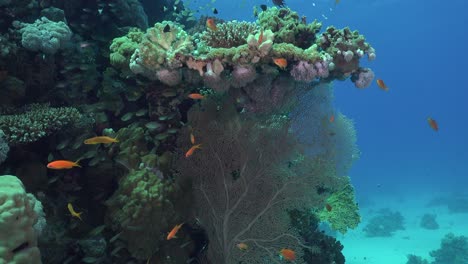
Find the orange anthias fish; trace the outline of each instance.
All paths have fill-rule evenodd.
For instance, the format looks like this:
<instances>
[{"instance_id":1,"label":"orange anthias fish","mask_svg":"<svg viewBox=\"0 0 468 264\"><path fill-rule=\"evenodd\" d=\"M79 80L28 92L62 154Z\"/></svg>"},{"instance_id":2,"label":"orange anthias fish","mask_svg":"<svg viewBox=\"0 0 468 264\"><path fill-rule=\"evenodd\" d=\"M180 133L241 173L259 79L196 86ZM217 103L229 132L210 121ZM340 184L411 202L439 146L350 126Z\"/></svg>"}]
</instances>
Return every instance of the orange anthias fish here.
<instances>
[{"instance_id":1,"label":"orange anthias fish","mask_svg":"<svg viewBox=\"0 0 468 264\"><path fill-rule=\"evenodd\" d=\"M167 240L174 239L172 238L177 238L176 235L177 233L184 223L181 223L181 224L174 226L174 228L169 232L167 236Z\"/></svg>"},{"instance_id":2,"label":"orange anthias fish","mask_svg":"<svg viewBox=\"0 0 468 264\"><path fill-rule=\"evenodd\" d=\"M258 44L260 45L263 41L264 36L264 32L263 29L261 29L260 34L258 40Z\"/></svg>"},{"instance_id":3,"label":"orange anthias fish","mask_svg":"<svg viewBox=\"0 0 468 264\"><path fill-rule=\"evenodd\" d=\"M289 261L294 261L296 258L295 253L296 252L290 249L283 248L280 252L281 256L285 259Z\"/></svg>"},{"instance_id":4,"label":"orange anthias fish","mask_svg":"<svg viewBox=\"0 0 468 264\"><path fill-rule=\"evenodd\" d=\"M82 222L82 220L81 216L82 212L79 213L75 211L72 204L70 203L68 203L67 207L69 211L73 218L74 217L75 217L81 220Z\"/></svg>"},{"instance_id":5,"label":"orange anthias fish","mask_svg":"<svg viewBox=\"0 0 468 264\"><path fill-rule=\"evenodd\" d=\"M333 114L329 117L331 118L329 119L331 123L333 123L335 119L335 116Z\"/></svg>"},{"instance_id":6,"label":"orange anthias fish","mask_svg":"<svg viewBox=\"0 0 468 264\"><path fill-rule=\"evenodd\" d=\"M248 245L246 243L240 242L242 243L239 243L235 246L241 250L246 250L248 249Z\"/></svg>"},{"instance_id":7,"label":"orange anthias fish","mask_svg":"<svg viewBox=\"0 0 468 264\"><path fill-rule=\"evenodd\" d=\"M274 58L273 61L277 66L284 70L287 67L288 63L286 59L282 58Z\"/></svg>"},{"instance_id":8,"label":"orange anthias fish","mask_svg":"<svg viewBox=\"0 0 468 264\"><path fill-rule=\"evenodd\" d=\"M389 89L386 85L383 80L379 79L376 80L376 81L380 89L385 90L383 91L388 91Z\"/></svg>"},{"instance_id":9,"label":"orange anthias fish","mask_svg":"<svg viewBox=\"0 0 468 264\"><path fill-rule=\"evenodd\" d=\"M196 144L198 145L194 145L186 152L185 157L187 158L191 156L192 154L193 156L194 151L197 149L201 149L201 144Z\"/></svg>"},{"instance_id":10,"label":"orange anthias fish","mask_svg":"<svg viewBox=\"0 0 468 264\"><path fill-rule=\"evenodd\" d=\"M190 134L190 140L192 144L195 144L195 138L192 132Z\"/></svg>"},{"instance_id":11,"label":"orange anthias fish","mask_svg":"<svg viewBox=\"0 0 468 264\"><path fill-rule=\"evenodd\" d=\"M193 94L189 94L188 97L195 100L200 100L205 98L204 96L198 93L191 93Z\"/></svg>"},{"instance_id":12,"label":"orange anthias fish","mask_svg":"<svg viewBox=\"0 0 468 264\"><path fill-rule=\"evenodd\" d=\"M107 144L120 142L115 138L112 138L107 136L98 136L84 140L84 144Z\"/></svg>"},{"instance_id":13,"label":"orange anthias fish","mask_svg":"<svg viewBox=\"0 0 468 264\"><path fill-rule=\"evenodd\" d=\"M57 161L53 161L47 164L47 168L52 169L58 170L63 169L70 169L74 167L81 167L78 163L78 161L74 162L66 160L55 160Z\"/></svg>"},{"instance_id":14,"label":"orange anthias fish","mask_svg":"<svg viewBox=\"0 0 468 264\"><path fill-rule=\"evenodd\" d=\"M206 21L206 25L210 30L215 31L217 30L217 27L215 22L213 18L208 18Z\"/></svg>"},{"instance_id":15,"label":"orange anthias fish","mask_svg":"<svg viewBox=\"0 0 468 264\"><path fill-rule=\"evenodd\" d=\"M438 131L438 125L436 121L430 117L427 119L429 126L430 124L430 126L434 131Z\"/></svg>"}]
</instances>

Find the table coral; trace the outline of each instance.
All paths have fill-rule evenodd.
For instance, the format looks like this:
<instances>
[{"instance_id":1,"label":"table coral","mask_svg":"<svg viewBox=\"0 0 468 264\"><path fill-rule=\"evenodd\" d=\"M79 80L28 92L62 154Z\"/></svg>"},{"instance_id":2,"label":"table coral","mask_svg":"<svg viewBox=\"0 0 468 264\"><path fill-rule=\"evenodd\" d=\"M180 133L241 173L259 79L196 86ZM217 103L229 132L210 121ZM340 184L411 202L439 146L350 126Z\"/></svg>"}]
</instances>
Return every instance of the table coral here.
<instances>
[{"instance_id":1,"label":"table coral","mask_svg":"<svg viewBox=\"0 0 468 264\"><path fill-rule=\"evenodd\" d=\"M200 34L199 38L200 42L198 45L206 45L210 47L217 48L227 48L236 47L246 43L248 35L254 33L258 31L258 27L255 23L234 21L229 21L229 22L217 24L217 30L206 30Z\"/></svg>"}]
</instances>

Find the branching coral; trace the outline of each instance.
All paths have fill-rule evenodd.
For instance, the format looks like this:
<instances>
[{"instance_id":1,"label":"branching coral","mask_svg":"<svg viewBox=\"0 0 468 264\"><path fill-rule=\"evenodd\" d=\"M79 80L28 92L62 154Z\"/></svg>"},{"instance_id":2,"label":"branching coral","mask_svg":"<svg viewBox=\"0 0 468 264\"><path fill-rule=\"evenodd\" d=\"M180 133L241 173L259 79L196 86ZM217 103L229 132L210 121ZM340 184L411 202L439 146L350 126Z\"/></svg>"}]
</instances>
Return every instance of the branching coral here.
<instances>
[{"instance_id":1,"label":"branching coral","mask_svg":"<svg viewBox=\"0 0 468 264\"><path fill-rule=\"evenodd\" d=\"M229 22L217 24L217 30L206 30L199 35L200 43L197 45L206 45L213 48L227 48L236 47L241 45L246 44L247 38L250 34L254 34L258 30L258 26L254 23L247 22L229 21Z\"/></svg>"},{"instance_id":2,"label":"branching coral","mask_svg":"<svg viewBox=\"0 0 468 264\"><path fill-rule=\"evenodd\" d=\"M403 217L401 213L392 211L389 209L381 209L378 214L371 218L363 230L368 237L389 237L393 235L395 231L404 230L404 221Z\"/></svg>"},{"instance_id":3,"label":"branching coral","mask_svg":"<svg viewBox=\"0 0 468 264\"><path fill-rule=\"evenodd\" d=\"M55 108L51 107L47 104L43 105L36 104L26 107L22 113L11 115L0 115L0 129L4 131L7 140L10 144L27 143L36 141L66 127L67 125L79 122L82 116L76 108L70 107L63 107Z\"/></svg>"},{"instance_id":4,"label":"branching coral","mask_svg":"<svg viewBox=\"0 0 468 264\"><path fill-rule=\"evenodd\" d=\"M463 264L468 263L468 238L464 236L456 236L452 233L450 233L445 235L441 242L441 246L440 249L436 250L430 252L430 255L436 259L432 264Z\"/></svg>"},{"instance_id":5,"label":"branching coral","mask_svg":"<svg viewBox=\"0 0 468 264\"><path fill-rule=\"evenodd\" d=\"M303 249L310 247L291 224L289 210L306 210L313 207L322 207L321 202L328 193L316 191L321 185L333 189L336 184L331 165L321 159L310 159L300 154L289 131L289 121L286 117L276 116L264 119L249 118L239 114L232 108L232 103L229 99L221 104L207 101L203 105L204 110L194 109L189 113L189 121L203 148L188 159L183 157L175 163L183 178L190 179L193 184L195 198L193 208L194 212L200 219L207 231L210 241L208 253L211 262L228 264L241 262L250 263L280 263L277 257L278 251L283 247L293 248L297 253L296 263L304 263L301 258ZM235 247L239 243L246 243L249 247L248 251L242 252ZM185 150L188 134L186 130L187 137L181 136L180 147Z\"/></svg>"},{"instance_id":6,"label":"branching coral","mask_svg":"<svg viewBox=\"0 0 468 264\"><path fill-rule=\"evenodd\" d=\"M300 48L306 49L312 45L315 41L316 35L320 30L323 25L316 20L311 24L307 24L305 17L299 18L298 13L293 11L288 8L282 8L272 7L260 13L257 22L262 28L272 30L275 34L275 43L290 43Z\"/></svg>"},{"instance_id":7,"label":"branching coral","mask_svg":"<svg viewBox=\"0 0 468 264\"><path fill-rule=\"evenodd\" d=\"M9 150L9 146L8 144L5 140L5 136L4 132L0 129L0 165L4 162L8 155Z\"/></svg>"}]
</instances>

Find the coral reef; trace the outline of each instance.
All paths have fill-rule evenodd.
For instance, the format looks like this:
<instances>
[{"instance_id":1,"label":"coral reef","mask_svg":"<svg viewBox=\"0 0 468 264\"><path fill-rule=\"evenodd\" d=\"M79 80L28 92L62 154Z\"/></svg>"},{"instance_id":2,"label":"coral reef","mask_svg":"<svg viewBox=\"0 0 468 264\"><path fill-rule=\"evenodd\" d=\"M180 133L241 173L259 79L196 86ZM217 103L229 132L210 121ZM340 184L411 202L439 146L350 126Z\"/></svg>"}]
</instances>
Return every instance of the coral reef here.
<instances>
[{"instance_id":1,"label":"coral reef","mask_svg":"<svg viewBox=\"0 0 468 264\"><path fill-rule=\"evenodd\" d=\"M128 69L131 55L135 52L142 40L144 35L144 32L137 28L133 28L124 36L113 39L112 43L110 46L110 61L111 65L116 66L114 67Z\"/></svg>"},{"instance_id":2,"label":"coral reef","mask_svg":"<svg viewBox=\"0 0 468 264\"><path fill-rule=\"evenodd\" d=\"M423 258L418 256L412 255L411 254L407 256L408 260L407 260L406 264L428 264L430 263L426 260L422 259Z\"/></svg>"},{"instance_id":3,"label":"coral reef","mask_svg":"<svg viewBox=\"0 0 468 264\"><path fill-rule=\"evenodd\" d=\"M258 29L258 26L254 23L247 22L243 21L242 22L234 21L227 21L229 22L221 23L217 24L217 30L206 30L200 34L199 38L200 42L198 45L206 45L213 48L229 48L236 47L241 45L246 44L248 35L255 33Z\"/></svg>"},{"instance_id":4,"label":"coral reef","mask_svg":"<svg viewBox=\"0 0 468 264\"><path fill-rule=\"evenodd\" d=\"M387 208L378 211L376 215L371 218L366 225L363 230L367 237L389 237L393 235L396 231L400 230L404 230L403 216L399 212L395 212Z\"/></svg>"},{"instance_id":5,"label":"coral reef","mask_svg":"<svg viewBox=\"0 0 468 264\"><path fill-rule=\"evenodd\" d=\"M8 156L9 148L9 146L5 139L5 135L3 131L3 130L0 129L0 165L5 161Z\"/></svg>"},{"instance_id":6,"label":"coral reef","mask_svg":"<svg viewBox=\"0 0 468 264\"><path fill-rule=\"evenodd\" d=\"M361 220L359 213L359 209L355 200L354 194L354 190L350 183L347 183L343 189L337 191L332 193L326 200L327 206L329 209L325 208L319 213L319 217L321 221L326 221L331 225L332 229L338 231L344 235L348 229L353 229L357 227Z\"/></svg>"},{"instance_id":7,"label":"coral reef","mask_svg":"<svg viewBox=\"0 0 468 264\"><path fill-rule=\"evenodd\" d=\"M463 264L468 263L468 238L464 236L456 236L452 233L449 233L442 239L440 248L437 250L431 251L430 254L435 260L430 264Z\"/></svg>"},{"instance_id":8,"label":"coral reef","mask_svg":"<svg viewBox=\"0 0 468 264\"><path fill-rule=\"evenodd\" d=\"M72 33L69 27L63 21L55 22L50 20L45 17L43 17L30 24L24 23L17 21L14 26L22 36L21 43L27 49L33 51L39 51L48 54L54 54L60 49L70 40Z\"/></svg>"},{"instance_id":9,"label":"coral reef","mask_svg":"<svg viewBox=\"0 0 468 264\"><path fill-rule=\"evenodd\" d=\"M439 225L436 220L436 215L434 214L424 214L421 219L420 224L420 226L426 229L430 230L434 230L439 228Z\"/></svg>"},{"instance_id":10,"label":"coral reef","mask_svg":"<svg viewBox=\"0 0 468 264\"><path fill-rule=\"evenodd\" d=\"M22 112L11 115L0 115L0 128L5 134L7 141L11 144L27 143L36 141L53 133L65 128L68 125L77 123L81 118L81 114L76 108L70 107L53 108L46 104L42 105L36 104L25 107Z\"/></svg>"},{"instance_id":11,"label":"coral reef","mask_svg":"<svg viewBox=\"0 0 468 264\"><path fill-rule=\"evenodd\" d=\"M27 194L22 183L16 176L9 175L2 175L0 178L0 263L31 264L41 264L41 260L39 248L37 246L37 237L40 231L35 229L34 225L38 223L39 215L43 215L41 203L31 194Z\"/></svg>"}]
</instances>

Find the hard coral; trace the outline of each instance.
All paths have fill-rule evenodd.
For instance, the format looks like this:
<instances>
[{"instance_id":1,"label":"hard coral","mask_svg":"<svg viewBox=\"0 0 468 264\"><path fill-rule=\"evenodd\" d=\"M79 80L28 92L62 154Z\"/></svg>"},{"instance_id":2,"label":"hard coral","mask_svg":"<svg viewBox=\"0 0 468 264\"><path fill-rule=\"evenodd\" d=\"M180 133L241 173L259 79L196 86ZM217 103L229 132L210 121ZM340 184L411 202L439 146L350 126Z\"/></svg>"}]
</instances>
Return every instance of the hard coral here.
<instances>
[{"instance_id":1,"label":"hard coral","mask_svg":"<svg viewBox=\"0 0 468 264\"><path fill-rule=\"evenodd\" d=\"M249 35L254 33L258 30L258 26L254 23L247 22L229 21L229 22L217 24L217 30L206 30L200 34L199 40L202 42L198 45L206 45L213 48L227 48L236 47L246 43L246 40Z\"/></svg>"},{"instance_id":2,"label":"hard coral","mask_svg":"<svg viewBox=\"0 0 468 264\"><path fill-rule=\"evenodd\" d=\"M144 32L136 28L128 30L130 31L124 36L113 39L112 43L110 46L110 63L114 66L120 68L128 69L131 55L135 52L143 38Z\"/></svg>"},{"instance_id":3,"label":"hard coral","mask_svg":"<svg viewBox=\"0 0 468 264\"><path fill-rule=\"evenodd\" d=\"M27 49L33 51L39 51L48 54L54 54L70 40L72 33L69 27L63 21L55 22L50 20L43 16L42 18L37 20L32 24L24 23L17 21L13 24L22 35L21 44Z\"/></svg>"},{"instance_id":4,"label":"hard coral","mask_svg":"<svg viewBox=\"0 0 468 264\"><path fill-rule=\"evenodd\" d=\"M4 162L8 155L9 150L9 146L7 142L5 140L5 135L3 131L3 130L0 129L0 165Z\"/></svg>"},{"instance_id":5,"label":"hard coral","mask_svg":"<svg viewBox=\"0 0 468 264\"><path fill-rule=\"evenodd\" d=\"M169 71L182 67L185 57L189 55L193 49L192 38L183 30L182 26L171 21L162 21L164 22L154 24L154 27L148 29L145 34L140 44L131 57L130 62L130 69L136 74L140 74L151 79L156 80L165 81L164 79L160 79L161 74L157 75L158 70L166 69ZM169 82L168 85L173 85L174 83ZM170 27L169 31L164 29Z\"/></svg>"},{"instance_id":6,"label":"hard coral","mask_svg":"<svg viewBox=\"0 0 468 264\"><path fill-rule=\"evenodd\" d=\"M76 108L70 107L63 107L55 108L51 107L47 104L42 105L38 104L34 104L24 108L22 112L11 115L0 115L0 128L5 133L7 141L11 144L28 143L36 141L62 129L71 124L79 122L82 116Z\"/></svg>"},{"instance_id":7,"label":"hard coral","mask_svg":"<svg viewBox=\"0 0 468 264\"><path fill-rule=\"evenodd\" d=\"M373 80L375 76L374 72L369 68L360 68L355 72L353 73L351 79L354 83L357 88L365 88L369 87Z\"/></svg>"}]
</instances>

